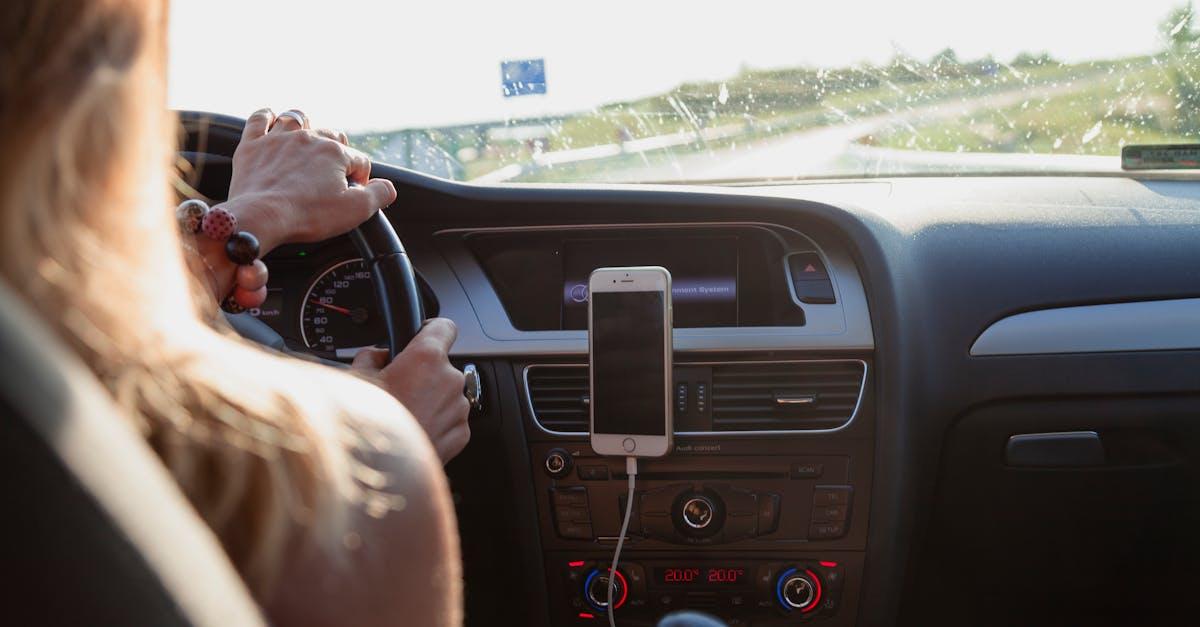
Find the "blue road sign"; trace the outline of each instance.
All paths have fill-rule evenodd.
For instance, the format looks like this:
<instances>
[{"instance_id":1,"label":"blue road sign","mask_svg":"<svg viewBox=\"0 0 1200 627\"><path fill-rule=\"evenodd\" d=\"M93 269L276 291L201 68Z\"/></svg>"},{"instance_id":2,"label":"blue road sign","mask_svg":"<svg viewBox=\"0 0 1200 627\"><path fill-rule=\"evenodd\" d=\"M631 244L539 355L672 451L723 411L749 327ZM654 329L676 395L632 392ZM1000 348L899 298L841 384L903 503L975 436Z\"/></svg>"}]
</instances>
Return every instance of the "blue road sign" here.
<instances>
[{"instance_id":1,"label":"blue road sign","mask_svg":"<svg viewBox=\"0 0 1200 627\"><path fill-rule=\"evenodd\" d=\"M543 94L547 93L544 59L536 59L505 61L501 61L502 86L505 97L511 97L535 94Z\"/></svg>"}]
</instances>

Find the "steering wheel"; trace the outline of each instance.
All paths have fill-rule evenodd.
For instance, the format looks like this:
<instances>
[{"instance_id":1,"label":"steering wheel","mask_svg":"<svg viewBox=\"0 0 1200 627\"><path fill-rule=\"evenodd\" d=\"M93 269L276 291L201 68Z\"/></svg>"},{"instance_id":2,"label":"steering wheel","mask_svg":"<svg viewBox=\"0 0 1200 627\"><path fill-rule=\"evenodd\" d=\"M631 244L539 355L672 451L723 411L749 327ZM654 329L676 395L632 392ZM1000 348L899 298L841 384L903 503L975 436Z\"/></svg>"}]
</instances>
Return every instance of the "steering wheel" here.
<instances>
[{"instance_id":1,"label":"steering wheel","mask_svg":"<svg viewBox=\"0 0 1200 627\"><path fill-rule=\"evenodd\" d=\"M388 336L389 354L395 358L421 329L424 319L424 309L419 293L414 269L397 234L383 212L379 210L349 234L371 275L380 310ZM464 393L473 409L480 409L482 401L482 379L475 365L470 363L463 365L464 380Z\"/></svg>"},{"instance_id":2,"label":"steering wheel","mask_svg":"<svg viewBox=\"0 0 1200 627\"><path fill-rule=\"evenodd\" d=\"M394 358L422 328L424 313L414 269L396 232L380 209L349 234L371 275L380 310L388 336L389 353ZM475 365L469 362L462 367L465 379L464 393L474 410L482 407L482 379Z\"/></svg>"},{"instance_id":3,"label":"steering wheel","mask_svg":"<svg viewBox=\"0 0 1200 627\"><path fill-rule=\"evenodd\" d=\"M414 268L396 232L381 209L348 234L371 274L375 293L387 334L389 354L393 357L402 351L421 329L424 319L424 312ZM187 133L183 152L196 157L206 155L230 159L240 140L246 119L212 113L184 111L178 113ZM482 378L474 364L467 363L463 367L466 383L464 393L475 409L482 407Z\"/></svg>"},{"instance_id":4,"label":"steering wheel","mask_svg":"<svg viewBox=\"0 0 1200 627\"><path fill-rule=\"evenodd\" d=\"M387 332L389 353L393 357L401 351L420 330L424 320L424 312L413 267L395 230L381 209L375 213L365 222L350 232L350 236L365 265L369 269L380 308L380 314Z\"/></svg>"}]
</instances>

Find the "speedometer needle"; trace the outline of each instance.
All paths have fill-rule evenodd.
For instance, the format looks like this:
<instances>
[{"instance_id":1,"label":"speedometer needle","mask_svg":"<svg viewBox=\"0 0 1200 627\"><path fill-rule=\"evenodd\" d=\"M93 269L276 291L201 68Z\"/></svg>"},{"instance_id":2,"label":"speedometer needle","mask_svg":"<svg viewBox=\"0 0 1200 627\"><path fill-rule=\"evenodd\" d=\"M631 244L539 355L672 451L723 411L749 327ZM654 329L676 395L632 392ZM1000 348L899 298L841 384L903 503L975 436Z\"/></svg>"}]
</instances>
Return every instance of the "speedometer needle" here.
<instances>
[{"instance_id":1,"label":"speedometer needle","mask_svg":"<svg viewBox=\"0 0 1200 627\"><path fill-rule=\"evenodd\" d=\"M347 315L351 315L352 311L346 308L337 306L329 303L324 303L312 298L309 302L317 306L322 307Z\"/></svg>"}]
</instances>

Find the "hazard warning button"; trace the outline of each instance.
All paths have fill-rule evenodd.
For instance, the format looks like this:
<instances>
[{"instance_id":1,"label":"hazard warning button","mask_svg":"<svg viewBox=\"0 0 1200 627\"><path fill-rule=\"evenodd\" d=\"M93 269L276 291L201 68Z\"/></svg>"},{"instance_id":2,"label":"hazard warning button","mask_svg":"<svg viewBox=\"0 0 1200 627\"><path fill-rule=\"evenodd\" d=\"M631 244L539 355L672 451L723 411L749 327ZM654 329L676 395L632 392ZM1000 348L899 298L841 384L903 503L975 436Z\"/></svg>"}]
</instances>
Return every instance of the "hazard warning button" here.
<instances>
[{"instance_id":1,"label":"hazard warning button","mask_svg":"<svg viewBox=\"0 0 1200 627\"><path fill-rule=\"evenodd\" d=\"M834 304L836 300L832 283L825 267L819 255L814 252L794 253L788 257L788 263L796 299L803 303L810 304Z\"/></svg>"},{"instance_id":2,"label":"hazard warning button","mask_svg":"<svg viewBox=\"0 0 1200 627\"><path fill-rule=\"evenodd\" d=\"M793 281L810 280L828 280L828 274L824 265L817 253L813 252L804 252L791 255L788 260Z\"/></svg>"}]
</instances>

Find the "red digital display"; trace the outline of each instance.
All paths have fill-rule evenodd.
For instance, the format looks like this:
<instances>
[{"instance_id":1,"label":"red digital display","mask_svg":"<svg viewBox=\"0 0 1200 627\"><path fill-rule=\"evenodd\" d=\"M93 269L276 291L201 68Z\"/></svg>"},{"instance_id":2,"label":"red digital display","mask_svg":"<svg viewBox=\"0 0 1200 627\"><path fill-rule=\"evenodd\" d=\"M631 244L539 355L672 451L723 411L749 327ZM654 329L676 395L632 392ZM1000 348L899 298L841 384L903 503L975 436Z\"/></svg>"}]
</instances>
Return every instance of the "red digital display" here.
<instances>
[{"instance_id":1,"label":"red digital display","mask_svg":"<svg viewBox=\"0 0 1200 627\"><path fill-rule=\"evenodd\" d=\"M746 569L741 567L668 567L657 569L657 579L659 583L666 585L685 584L714 585L736 585L745 583L746 577Z\"/></svg>"}]
</instances>

